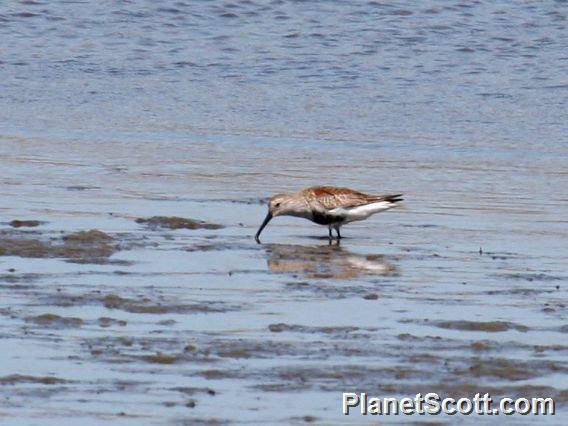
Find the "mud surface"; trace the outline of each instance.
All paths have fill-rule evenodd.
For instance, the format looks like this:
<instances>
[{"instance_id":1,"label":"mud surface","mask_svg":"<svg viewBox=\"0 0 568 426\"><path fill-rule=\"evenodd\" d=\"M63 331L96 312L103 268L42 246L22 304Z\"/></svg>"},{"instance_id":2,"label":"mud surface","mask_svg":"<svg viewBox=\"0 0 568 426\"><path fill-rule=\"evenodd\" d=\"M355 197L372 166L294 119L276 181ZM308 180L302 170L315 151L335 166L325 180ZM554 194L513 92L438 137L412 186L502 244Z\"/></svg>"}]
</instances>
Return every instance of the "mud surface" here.
<instances>
[{"instance_id":1,"label":"mud surface","mask_svg":"<svg viewBox=\"0 0 568 426\"><path fill-rule=\"evenodd\" d=\"M40 221L36 220L21 220L15 219L17 220L12 220L9 224L10 226L15 228L26 227L36 227L41 225L45 223L45 222Z\"/></svg>"},{"instance_id":2,"label":"mud surface","mask_svg":"<svg viewBox=\"0 0 568 426\"><path fill-rule=\"evenodd\" d=\"M111 236L101 231L95 229L68 233L59 233L34 231L29 232L12 231L8 229L0 231L0 256L14 256L28 258L63 258L70 262L91 263L110 263L109 257L127 246L126 241L123 246Z\"/></svg>"},{"instance_id":3,"label":"mud surface","mask_svg":"<svg viewBox=\"0 0 568 426\"><path fill-rule=\"evenodd\" d=\"M180 217L174 217L154 216L147 219L141 218L136 219L136 223L145 224L152 229L162 228L173 229L219 229L223 227L222 225L210 223L204 221L184 218Z\"/></svg>"},{"instance_id":4,"label":"mud surface","mask_svg":"<svg viewBox=\"0 0 568 426\"><path fill-rule=\"evenodd\" d=\"M423 152L382 148L380 167L363 168L367 177L345 178L340 161L345 144L329 142L321 158L309 160L310 143L237 140L243 149L210 151L211 142L195 137L190 141L116 142L102 143L88 140L3 138L0 167L8 172L4 181L3 225L0 229L0 331L2 339L0 386L2 420L23 425L45 417L59 424L249 424L344 424L344 418L338 415L342 391L362 391L379 396L409 396L430 391L457 398L485 391L498 396L552 396L562 405L568 401L567 289L566 204L559 178L564 171L562 159L533 157L520 171L511 155L486 157L483 151L469 155L448 151L441 156ZM260 246L252 238L267 209L258 199L320 180L322 169L329 173L325 183L340 183L364 190L405 191L405 207L344 228L342 242L329 244L326 229L298 219L275 218L265 231ZM258 156L268 143L285 159L271 167L268 156L258 165ZM350 160L364 162L369 148L350 148ZM536 208L531 194L540 194L545 186L551 195ZM35 185L37 162L44 165L41 190ZM203 161L214 161L207 176L198 171ZM235 141L220 138L215 144L234 147ZM305 171L302 179L295 176L297 167ZM242 174L241 170L256 170L257 175ZM191 143L191 153L179 149ZM450 417L435 420L451 424ZM327 168L335 160L341 167Z\"/></svg>"}]
</instances>

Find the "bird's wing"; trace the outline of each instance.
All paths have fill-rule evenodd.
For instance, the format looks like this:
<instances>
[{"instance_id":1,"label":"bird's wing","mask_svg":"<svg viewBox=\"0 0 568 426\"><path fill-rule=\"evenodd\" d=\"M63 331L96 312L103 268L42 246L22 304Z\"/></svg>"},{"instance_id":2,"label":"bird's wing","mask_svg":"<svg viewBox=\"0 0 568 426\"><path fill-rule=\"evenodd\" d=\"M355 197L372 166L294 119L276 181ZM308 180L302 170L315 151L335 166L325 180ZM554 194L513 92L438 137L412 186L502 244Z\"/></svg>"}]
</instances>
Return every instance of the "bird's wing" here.
<instances>
[{"instance_id":1,"label":"bird's wing","mask_svg":"<svg viewBox=\"0 0 568 426\"><path fill-rule=\"evenodd\" d=\"M312 209L328 211L338 208L350 208L368 204L373 202L385 200L384 196L375 196L369 195L347 188L321 186L304 189L300 194L305 198Z\"/></svg>"}]
</instances>

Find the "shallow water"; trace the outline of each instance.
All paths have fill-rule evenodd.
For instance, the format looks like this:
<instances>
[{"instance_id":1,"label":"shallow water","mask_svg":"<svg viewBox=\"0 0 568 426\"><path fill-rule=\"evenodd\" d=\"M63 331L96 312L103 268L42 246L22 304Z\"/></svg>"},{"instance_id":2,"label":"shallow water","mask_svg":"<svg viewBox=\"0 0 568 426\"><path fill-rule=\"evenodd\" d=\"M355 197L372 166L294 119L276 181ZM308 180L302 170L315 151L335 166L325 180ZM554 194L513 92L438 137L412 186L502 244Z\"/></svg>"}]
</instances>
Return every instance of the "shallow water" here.
<instances>
[{"instance_id":1,"label":"shallow water","mask_svg":"<svg viewBox=\"0 0 568 426\"><path fill-rule=\"evenodd\" d=\"M496 395L547 395L566 400L566 253L565 200L560 199L564 157L546 157L546 172L537 156L523 171L514 168L515 153L490 158L471 150L466 154L444 149L426 151L329 142L317 158L307 159L317 142L263 139L187 136L186 140L139 140L117 134L107 140L2 137L3 217L45 221L40 226L14 228L5 223L0 238L0 254L13 241L43 241L40 251L8 252L1 258L3 391L5 417L16 422L49 417L56 421L96 423L105 420L151 423L198 421L286 423L317 419L325 424L345 422L338 414L341 391L360 390L382 395L407 395L430 391L456 396L473 395L475 388ZM405 207L345 228L341 245L328 245L325 229L300 220L278 218L266 229L261 246L251 238L265 213L258 196L270 194L276 182L282 190L317 181L325 169L328 180L371 190L376 181L387 191L405 189ZM219 229L172 229L135 221L155 214L199 218L225 226ZM345 166L326 168L328 161L339 165L347 148L350 161L363 163L361 177L345 178ZM551 194L537 206L530 194L541 193L547 187ZM102 230L78 241L68 235L92 229ZM280 165L271 167L270 150L279 149ZM366 161L370 153L382 152L389 161Z\"/></svg>"},{"instance_id":2,"label":"shallow water","mask_svg":"<svg viewBox=\"0 0 568 426\"><path fill-rule=\"evenodd\" d=\"M394 6L375 2L190 2L22 2L0 6L0 56L0 337L0 416L4 424L226 424L346 424L340 413L341 391L355 391L380 396L412 396L430 391L457 398L487 392L494 396L553 396L562 410L547 423L563 424L568 393L567 296L568 229L565 6L564 2L483 3L401 2ZM336 184L371 192L405 192L405 206L344 228L341 245L328 245L326 230L303 220L276 218L264 232L261 246L252 237L264 216L266 197L314 184ZM514 416L509 422L532 424L534 418ZM179 217L206 222L184 222L151 217ZM453 422L455 418L416 418L411 420ZM350 415L350 423L378 421Z\"/></svg>"}]
</instances>

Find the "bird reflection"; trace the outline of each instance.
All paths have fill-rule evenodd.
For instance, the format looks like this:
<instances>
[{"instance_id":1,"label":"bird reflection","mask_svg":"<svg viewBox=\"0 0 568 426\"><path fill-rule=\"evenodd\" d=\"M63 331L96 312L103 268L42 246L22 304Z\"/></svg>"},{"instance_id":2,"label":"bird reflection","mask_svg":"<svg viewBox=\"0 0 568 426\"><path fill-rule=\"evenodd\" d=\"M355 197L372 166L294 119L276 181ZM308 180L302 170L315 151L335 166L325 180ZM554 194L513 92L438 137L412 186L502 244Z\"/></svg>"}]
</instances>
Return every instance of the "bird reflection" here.
<instances>
[{"instance_id":1,"label":"bird reflection","mask_svg":"<svg viewBox=\"0 0 568 426\"><path fill-rule=\"evenodd\" d=\"M298 273L307 278L323 278L350 279L365 275L393 276L398 274L397 266L386 261L383 255L374 255L354 253L342 248L339 244L306 246L302 245L276 244L265 244L265 249L268 256L267 263L270 270L277 273Z\"/></svg>"}]
</instances>

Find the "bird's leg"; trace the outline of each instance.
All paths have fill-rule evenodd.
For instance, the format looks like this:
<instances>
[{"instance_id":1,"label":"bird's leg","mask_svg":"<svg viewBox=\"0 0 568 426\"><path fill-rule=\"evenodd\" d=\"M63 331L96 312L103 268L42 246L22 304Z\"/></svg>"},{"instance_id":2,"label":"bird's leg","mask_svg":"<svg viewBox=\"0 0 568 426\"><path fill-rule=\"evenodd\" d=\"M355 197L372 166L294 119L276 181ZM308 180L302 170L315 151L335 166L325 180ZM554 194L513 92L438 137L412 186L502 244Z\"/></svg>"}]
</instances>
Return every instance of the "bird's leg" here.
<instances>
[{"instance_id":1,"label":"bird's leg","mask_svg":"<svg viewBox=\"0 0 568 426\"><path fill-rule=\"evenodd\" d=\"M329 240L331 241L333 239L332 230L332 225L330 225L328 226L329 234Z\"/></svg>"},{"instance_id":2,"label":"bird's leg","mask_svg":"<svg viewBox=\"0 0 568 426\"><path fill-rule=\"evenodd\" d=\"M340 227L339 225L335 225L335 229L337 234L337 238L338 240L342 238L340 234Z\"/></svg>"}]
</instances>

